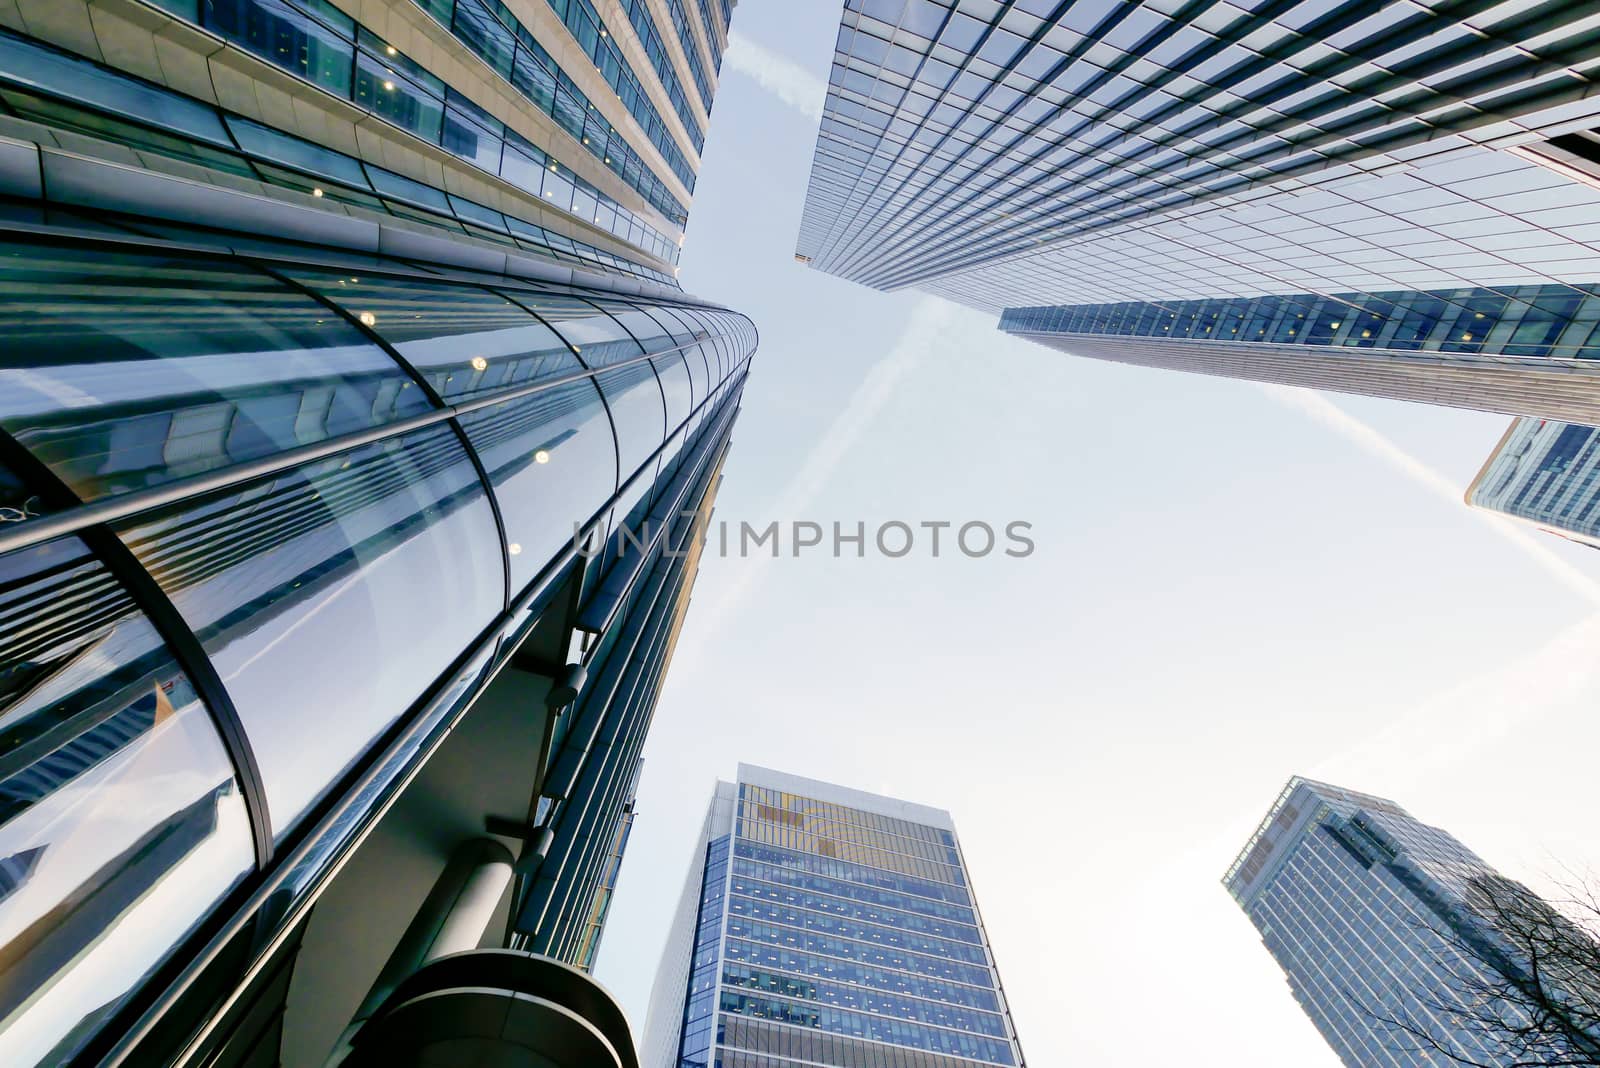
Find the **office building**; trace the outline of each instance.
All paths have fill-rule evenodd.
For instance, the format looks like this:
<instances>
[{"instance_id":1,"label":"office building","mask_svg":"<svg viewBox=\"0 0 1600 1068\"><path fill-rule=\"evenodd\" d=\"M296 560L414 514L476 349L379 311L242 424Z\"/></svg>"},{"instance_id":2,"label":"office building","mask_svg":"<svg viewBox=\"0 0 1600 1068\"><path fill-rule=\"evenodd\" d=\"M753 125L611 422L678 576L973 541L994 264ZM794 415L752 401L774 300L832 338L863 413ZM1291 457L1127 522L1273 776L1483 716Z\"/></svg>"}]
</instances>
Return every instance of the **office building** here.
<instances>
[{"instance_id":1,"label":"office building","mask_svg":"<svg viewBox=\"0 0 1600 1068\"><path fill-rule=\"evenodd\" d=\"M757 336L748 318L682 292L675 269L731 9L718 0L560 2L285 0L25 0L0 11L0 329L0 1057L7 1065L550 1064L635 1068L634 1036L612 1000L589 977L630 829L639 755L678 636Z\"/></svg>"},{"instance_id":2,"label":"office building","mask_svg":"<svg viewBox=\"0 0 1600 1068\"><path fill-rule=\"evenodd\" d=\"M1268 6L1030 0L1003 6L976 0L847 0L796 255L818 269L885 290L917 287L1003 316L1004 329L1086 356L1600 424L1600 368L1591 339L1600 266L1600 100L1593 12L1575 4L1390 4L1305 0ZM1197 329L1167 332L1164 325L1193 318Z\"/></svg>"},{"instance_id":3,"label":"office building","mask_svg":"<svg viewBox=\"0 0 1600 1068\"><path fill-rule=\"evenodd\" d=\"M1600 428L1521 418L1511 425L1468 489L1465 498L1470 505L1525 520L1545 530L1592 547L1600 547Z\"/></svg>"},{"instance_id":4,"label":"office building","mask_svg":"<svg viewBox=\"0 0 1600 1068\"><path fill-rule=\"evenodd\" d=\"M1447 832L1422 823L1391 801L1296 777L1289 782L1224 877L1224 885L1249 918L1286 977L1295 999L1343 1062L1353 1068L1445 1068L1459 1064L1505 1065L1542 1062L1511 1057L1504 1034L1482 1024L1479 976L1495 961L1511 976L1525 959L1524 942L1508 931L1503 919L1512 910L1485 907L1513 889L1553 918L1554 911L1499 873Z\"/></svg>"},{"instance_id":5,"label":"office building","mask_svg":"<svg viewBox=\"0 0 1600 1068\"><path fill-rule=\"evenodd\" d=\"M654 987L641 1055L643 1068L810 1068L879 1065L909 1068L971 1068L1025 1065L950 815L944 811L742 764L735 783L717 783Z\"/></svg>"}]
</instances>

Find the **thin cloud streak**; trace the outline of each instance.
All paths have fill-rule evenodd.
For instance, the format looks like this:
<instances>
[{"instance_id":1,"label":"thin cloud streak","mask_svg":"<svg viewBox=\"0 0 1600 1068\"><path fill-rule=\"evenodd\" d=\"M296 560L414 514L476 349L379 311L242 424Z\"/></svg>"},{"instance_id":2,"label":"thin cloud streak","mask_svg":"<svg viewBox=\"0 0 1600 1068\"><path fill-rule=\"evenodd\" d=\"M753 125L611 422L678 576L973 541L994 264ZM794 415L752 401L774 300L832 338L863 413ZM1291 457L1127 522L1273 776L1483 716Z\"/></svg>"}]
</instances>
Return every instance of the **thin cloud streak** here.
<instances>
[{"instance_id":1,"label":"thin cloud streak","mask_svg":"<svg viewBox=\"0 0 1600 1068\"><path fill-rule=\"evenodd\" d=\"M938 298L923 297L914 305L904 331L885 357L873 366L790 479L778 493L769 515L782 524L803 518L897 389L901 381L940 344L948 344L956 306ZM708 606L700 621L705 636L714 632L736 613L766 573L773 559L763 554L742 561L731 584L715 602ZM696 647L707 647L710 643L701 639ZM738 535L730 532L730 545Z\"/></svg>"},{"instance_id":2,"label":"thin cloud streak","mask_svg":"<svg viewBox=\"0 0 1600 1068\"><path fill-rule=\"evenodd\" d=\"M1456 506L1461 506L1462 490L1454 481L1406 451L1391 439L1315 391L1301 387L1256 383L1257 387L1281 404L1301 412L1387 464L1430 492ZM1600 583L1550 549L1533 533L1511 520L1492 513L1473 509L1472 515L1575 593L1600 606Z\"/></svg>"},{"instance_id":3,"label":"thin cloud streak","mask_svg":"<svg viewBox=\"0 0 1600 1068\"><path fill-rule=\"evenodd\" d=\"M1600 640L1600 616L1597 612L1560 631L1530 651L1497 664L1424 700L1405 715L1313 769L1311 774L1335 781L1364 782L1394 776L1401 760L1408 776L1451 776L1474 760L1497 750L1545 744L1554 736L1536 725L1586 713L1579 703L1591 692L1600 673L1600 660L1592 654Z\"/></svg>"},{"instance_id":4,"label":"thin cloud streak","mask_svg":"<svg viewBox=\"0 0 1600 1068\"><path fill-rule=\"evenodd\" d=\"M816 122L821 120L827 87L823 80L793 61L737 32L730 32L728 47L724 54L724 65L751 78L787 105Z\"/></svg>"}]
</instances>

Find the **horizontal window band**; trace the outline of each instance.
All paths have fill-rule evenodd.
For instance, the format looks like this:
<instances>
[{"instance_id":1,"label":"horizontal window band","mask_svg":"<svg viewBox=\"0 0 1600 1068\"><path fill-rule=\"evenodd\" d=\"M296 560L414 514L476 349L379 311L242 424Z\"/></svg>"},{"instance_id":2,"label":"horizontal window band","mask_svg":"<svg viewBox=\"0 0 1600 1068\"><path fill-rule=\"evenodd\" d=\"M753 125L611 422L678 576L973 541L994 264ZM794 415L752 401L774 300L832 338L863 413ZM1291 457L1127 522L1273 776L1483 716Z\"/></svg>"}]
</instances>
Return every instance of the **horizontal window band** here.
<instances>
[{"instance_id":1,"label":"horizontal window band","mask_svg":"<svg viewBox=\"0 0 1600 1068\"><path fill-rule=\"evenodd\" d=\"M699 346L698 341L647 353L599 368L590 368L462 402L377 427L351 433L248 462L237 464L150 489L123 494L67 511L38 518L0 532L0 554L66 535L73 534L95 524L109 523L298 467L354 448L395 437L494 406L594 378L606 372ZM731 340L731 335L716 336Z\"/></svg>"}]
</instances>

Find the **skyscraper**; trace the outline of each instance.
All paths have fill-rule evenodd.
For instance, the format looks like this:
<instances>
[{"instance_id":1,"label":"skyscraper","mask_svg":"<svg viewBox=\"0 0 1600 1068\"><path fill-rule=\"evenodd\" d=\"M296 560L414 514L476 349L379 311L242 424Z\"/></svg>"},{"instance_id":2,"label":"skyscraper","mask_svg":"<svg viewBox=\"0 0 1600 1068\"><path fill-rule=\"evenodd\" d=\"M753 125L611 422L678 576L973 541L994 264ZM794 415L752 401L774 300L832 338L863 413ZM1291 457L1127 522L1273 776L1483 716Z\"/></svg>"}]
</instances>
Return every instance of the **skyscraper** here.
<instances>
[{"instance_id":1,"label":"skyscraper","mask_svg":"<svg viewBox=\"0 0 1600 1068\"><path fill-rule=\"evenodd\" d=\"M748 318L680 291L675 267L732 5L704 0L501 4L484 0L162 0L158 4L25 0L0 12L0 327L0 1061L31 1064L402 1065L482 1056L633 1068L637 1057L622 1013L588 977L628 834L640 751L679 631L756 338Z\"/></svg>"},{"instance_id":2,"label":"skyscraper","mask_svg":"<svg viewBox=\"0 0 1600 1068\"><path fill-rule=\"evenodd\" d=\"M1509 428L1468 489L1465 498L1470 505L1526 520L1544 529L1592 547L1600 547L1600 429L1543 420L1518 419Z\"/></svg>"},{"instance_id":3,"label":"skyscraper","mask_svg":"<svg viewBox=\"0 0 1600 1068\"><path fill-rule=\"evenodd\" d=\"M796 255L816 268L886 290L915 286L999 314L1006 329L1079 355L1600 423L1596 285L1600 285L1600 97L1593 77L1600 54L1587 9L1569 4L1384 4L1303 0L1263 6L1029 0L1004 6L972 0L847 0Z\"/></svg>"},{"instance_id":4,"label":"skyscraper","mask_svg":"<svg viewBox=\"0 0 1600 1068\"><path fill-rule=\"evenodd\" d=\"M1518 884L1508 881L1447 832L1422 823L1391 801L1296 777L1289 782L1222 880L1285 974L1294 997L1344 1063L1354 1068L1443 1068L1461 1063L1510 1064L1502 1034L1481 1025L1473 1007L1482 1005L1478 975L1487 975L1492 960L1509 973L1518 967L1520 943L1499 920L1509 913L1484 907L1512 888L1542 911L1549 909Z\"/></svg>"},{"instance_id":5,"label":"skyscraper","mask_svg":"<svg viewBox=\"0 0 1600 1068\"><path fill-rule=\"evenodd\" d=\"M905 1065L914 1068L974 1068L1025 1064L948 812L755 767L740 765L736 783L717 783L654 987L642 1053L643 1068L782 1068L808 1066Z\"/></svg>"}]
</instances>

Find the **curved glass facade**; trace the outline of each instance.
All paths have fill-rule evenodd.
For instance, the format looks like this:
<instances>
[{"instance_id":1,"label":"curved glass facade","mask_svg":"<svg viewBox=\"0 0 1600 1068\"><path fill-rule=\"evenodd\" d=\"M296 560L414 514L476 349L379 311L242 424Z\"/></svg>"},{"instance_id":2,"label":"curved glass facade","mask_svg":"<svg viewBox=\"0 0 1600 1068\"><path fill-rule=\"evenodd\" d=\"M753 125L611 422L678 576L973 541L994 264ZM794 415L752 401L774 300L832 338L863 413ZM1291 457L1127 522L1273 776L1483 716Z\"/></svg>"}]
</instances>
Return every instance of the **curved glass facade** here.
<instances>
[{"instance_id":1,"label":"curved glass facade","mask_svg":"<svg viewBox=\"0 0 1600 1068\"><path fill-rule=\"evenodd\" d=\"M356 207L606 272L620 272L675 286L672 276L483 205L82 58L0 31L0 116L41 124L147 153L309 195L330 204ZM622 240L670 261L677 257L677 244L623 207L607 201L558 161L509 133L505 148L496 155L488 147L501 141L472 142L471 159L545 202L600 223Z\"/></svg>"},{"instance_id":2,"label":"curved glass facade","mask_svg":"<svg viewBox=\"0 0 1600 1068\"><path fill-rule=\"evenodd\" d=\"M253 53L490 172L513 178L502 162L505 151L520 152L539 168L552 145L534 146L460 92L407 57L373 31L327 3L295 0L209 0L197 5L184 4L177 13ZM597 118L598 113L531 35L521 42L477 0L423 4L461 41L623 179L668 219L683 226L687 211L615 130ZM588 200L562 207L591 207L574 213L600 221L591 204L597 196L613 212L624 209L583 182ZM663 259L671 259L672 241L646 224L650 240L638 242ZM680 154L668 159L692 192L694 174Z\"/></svg>"},{"instance_id":3,"label":"curved glass facade","mask_svg":"<svg viewBox=\"0 0 1600 1068\"><path fill-rule=\"evenodd\" d=\"M664 308L648 300L495 276L451 281L397 262L352 269L55 238L0 243L0 285L15 296L0 313L9 344L0 355L0 1044L9 1065L65 1062L230 894L266 876L377 748L428 701L448 700L484 663L465 654L521 617L509 610L574 553L575 530L602 527L628 491L654 506L692 454L698 473L726 433L756 337L746 318L686 301Z\"/></svg>"}]
</instances>

